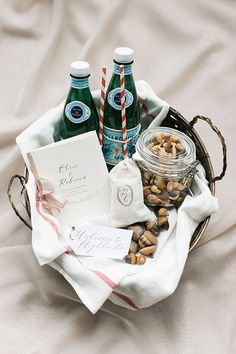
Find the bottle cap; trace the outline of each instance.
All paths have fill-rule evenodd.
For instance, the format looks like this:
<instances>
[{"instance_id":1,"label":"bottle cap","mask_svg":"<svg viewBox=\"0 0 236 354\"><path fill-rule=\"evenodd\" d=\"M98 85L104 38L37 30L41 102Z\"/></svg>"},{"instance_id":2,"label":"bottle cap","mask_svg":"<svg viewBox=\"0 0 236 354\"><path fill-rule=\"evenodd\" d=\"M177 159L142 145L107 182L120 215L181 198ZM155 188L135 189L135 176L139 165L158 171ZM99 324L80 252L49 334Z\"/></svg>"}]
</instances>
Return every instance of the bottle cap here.
<instances>
[{"instance_id":1,"label":"bottle cap","mask_svg":"<svg viewBox=\"0 0 236 354\"><path fill-rule=\"evenodd\" d=\"M70 71L71 75L78 77L82 77L90 75L90 66L88 62L82 61L75 61L71 63L71 67Z\"/></svg>"},{"instance_id":2,"label":"bottle cap","mask_svg":"<svg viewBox=\"0 0 236 354\"><path fill-rule=\"evenodd\" d=\"M119 63L129 63L133 62L134 58L134 52L131 48L125 47L119 47L115 49L114 54L114 60Z\"/></svg>"}]
</instances>

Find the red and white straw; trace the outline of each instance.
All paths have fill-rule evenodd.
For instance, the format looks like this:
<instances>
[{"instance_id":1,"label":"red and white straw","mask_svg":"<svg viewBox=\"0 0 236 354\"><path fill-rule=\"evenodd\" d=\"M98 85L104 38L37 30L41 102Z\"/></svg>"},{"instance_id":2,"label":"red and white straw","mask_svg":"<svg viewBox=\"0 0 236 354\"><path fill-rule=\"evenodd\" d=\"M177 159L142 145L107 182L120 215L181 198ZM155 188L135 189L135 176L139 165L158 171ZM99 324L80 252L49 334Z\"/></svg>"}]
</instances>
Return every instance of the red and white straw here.
<instances>
[{"instance_id":1,"label":"red and white straw","mask_svg":"<svg viewBox=\"0 0 236 354\"><path fill-rule=\"evenodd\" d=\"M106 79L106 67L102 67L102 78L101 95L100 105L99 118L99 140L101 146L103 142L103 130L104 112L104 103L105 97Z\"/></svg>"},{"instance_id":2,"label":"red and white straw","mask_svg":"<svg viewBox=\"0 0 236 354\"><path fill-rule=\"evenodd\" d=\"M121 93L120 97L121 101L121 110L122 126L123 144L123 155L124 159L128 156L127 139L126 117L125 100L125 93L124 74L124 65L120 65L120 83Z\"/></svg>"}]
</instances>

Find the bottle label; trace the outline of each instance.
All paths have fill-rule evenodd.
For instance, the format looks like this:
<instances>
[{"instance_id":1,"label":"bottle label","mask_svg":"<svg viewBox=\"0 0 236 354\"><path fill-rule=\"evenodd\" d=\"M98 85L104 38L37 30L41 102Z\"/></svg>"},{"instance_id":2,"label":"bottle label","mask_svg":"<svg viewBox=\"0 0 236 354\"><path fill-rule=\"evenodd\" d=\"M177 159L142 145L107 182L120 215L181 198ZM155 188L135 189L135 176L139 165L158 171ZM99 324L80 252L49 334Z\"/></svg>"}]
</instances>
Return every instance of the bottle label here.
<instances>
[{"instance_id":1,"label":"bottle label","mask_svg":"<svg viewBox=\"0 0 236 354\"><path fill-rule=\"evenodd\" d=\"M130 64L128 65L124 65L124 75L131 75L132 73L132 65ZM118 75L120 75L120 65L119 65L115 63L114 68L114 73Z\"/></svg>"},{"instance_id":2,"label":"bottle label","mask_svg":"<svg viewBox=\"0 0 236 354\"><path fill-rule=\"evenodd\" d=\"M103 153L106 163L111 165L115 165L120 162L123 158L123 137L122 130L115 130L104 126L103 134ZM135 145L138 139L140 128L140 124L133 129L127 130L127 141L128 153L128 157L132 157L135 151Z\"/></svg>"},{"instance_id":3,"label":"bottle label","mask_svg":"<svg viewBox=\"0 0 236 354\"><path fill-rule=\"evenodd\" d=\"M90 108L83 103L79 101L73 101L66 105L65 110L65 114L68 119L72 122L76 124L82 123L83 122L90 118L91 113Z\"/></svg>"},{"instance_id":4,"label":"bottle label","mask_svg":"<svg viewBox=\"0 0 236 354\"><path fill-rule=\"evenodd\" d=\"M88 78L80 79L72 78L71 81L71 87L78 89L83 89L89 87L89 85Z\"/></svg>"},{"instance_id":5,"label":"bottle label","mask_svg":"<svg viewBox=\"0 0 236 354\"><path fill-rule=\"evenodd\" d=\"M110 105L112 107L117 110L121 110L121 98L120 100L121 93L121 89L118 87L111 91L110 92L108 95L108 102ZM132 105L134 99L132 94L130 91L126 90L125 91L125 107L127 108L131 105Z\"/></svg>"}]
</instances>

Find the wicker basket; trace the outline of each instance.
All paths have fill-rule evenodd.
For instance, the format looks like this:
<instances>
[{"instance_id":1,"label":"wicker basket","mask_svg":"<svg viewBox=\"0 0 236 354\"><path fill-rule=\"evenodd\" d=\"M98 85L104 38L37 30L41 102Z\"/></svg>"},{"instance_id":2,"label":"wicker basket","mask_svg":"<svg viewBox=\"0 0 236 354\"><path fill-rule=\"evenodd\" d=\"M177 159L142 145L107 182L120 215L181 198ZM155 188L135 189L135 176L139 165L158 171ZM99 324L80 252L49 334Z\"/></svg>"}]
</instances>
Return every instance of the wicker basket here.
<instances>
[{"instance_id":1,"label":"wicker basket","mask_svg":"<svg viewBox=\"0 0 236 354\"><path fill-rule=\"evenodd\" d=\"M166 118L165 119L162 124L162 126L170 127L174 128L183 132L191 138L194 142L196 146L197 158L202 164L205 169L206 173L206 177L209 182L209 187L213 195L215 195L215 182L222 179L225 174L227 166L227 151L226 147L225 140L221 133L217 127L213 125L210 119L199 115L195 117L189 122L182 116L179 112L172 108L170 108ZM198 134L193 127L198 120L198 118L208 123L212 129L218 136L222 145L223 155L223 166L221 174L219 176L215 177L210 157L201 139ZM9 182L8 188L7 192L9 200L16 214L26 226L32 229L30 224L18 209L14 203L11 191L12 187L14 181L18 179L22 188L20 194L20 198L24 200L22 203L24 206L28 215L28 219L30 219L30 206L28 196L25 187L25 185L28 179L28 172L26 168L24 176L18 175L14 175ZM191 239L189 251L190 251L196 246L203 234L209 222L210 217L206 217L198 226L193 235Z\"/></svg>"}]
</instances>

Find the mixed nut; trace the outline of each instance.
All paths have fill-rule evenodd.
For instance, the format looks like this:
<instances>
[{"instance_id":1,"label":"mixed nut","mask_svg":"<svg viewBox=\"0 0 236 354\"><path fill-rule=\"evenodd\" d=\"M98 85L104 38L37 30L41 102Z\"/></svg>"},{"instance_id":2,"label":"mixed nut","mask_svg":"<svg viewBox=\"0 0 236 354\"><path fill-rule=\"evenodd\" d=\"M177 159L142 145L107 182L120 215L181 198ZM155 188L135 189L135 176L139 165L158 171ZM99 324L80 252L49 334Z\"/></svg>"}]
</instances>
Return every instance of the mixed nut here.
<instances>
[{"instance_id":1,"label":"mixed nut","mask_svg":"<svg viewBox=\"0 0 236 354\"><path fill-rule=\"evenodd\" d=\"M159 174L150 172L141 166L140 167L142 178L143 190L145 203L149 206L168 206L173 205L178 207L188 193L192 178L191 174L183 177L177 176L174 178L167 176L164 171L160 171ZM175 135L163 132L158 132L153 135L152 143L147 144L148 150L159 158L173 159L178 165L178 159L182 158L185 148L180 139Z\"/></svg>"},{"instance_id":2,"label":"mixed nut","mask_svg":"<svg viewBox=\"0 0 236 354\"><path fill-rule=\"evenodd\" d=\"M146 204L150 206L164 206L166 207L172 205L179 206L182 202L185 197L188 193L191 182L191 176L185 177L177 181L170 178L169 177L159 176L150 172L148 172L141 168L142 181L143 187L144 199Z\"/></svg>"},{"instance_id":3,"label":"mixed nut","mask_svg":"<svg viewBox=\"0 0 236 354\"><path fill-rule=\"evenodd\" d=\"M146 262L146 256L153 257L157 247L158 243L158 237L162 229L163 230L167 230L169 227L168 218L169 214L167 208L161 208L156 211L157 220L151 220L142 223L138 223L128 226L128 229L133 231L132 238L129 250L129 254L124 258L127 263L132 264L136 264L141 265ZM136 255L138 251L141 255Z\"/></svg>"},{"instance_id":4,"label":"mixed nut","mask_svg":"<svg viewBox=\"0 0 236 354\"><path fill-rule=\"evenodd\" d=\"M176 135L172 135L168 133L160 132L158 132L154 134L152 142L147 145L147 148L154 154L160 157L169 158L174 158L178 157L179 154L184 152L184 146Z\"/></svg>"}]
</instances>

